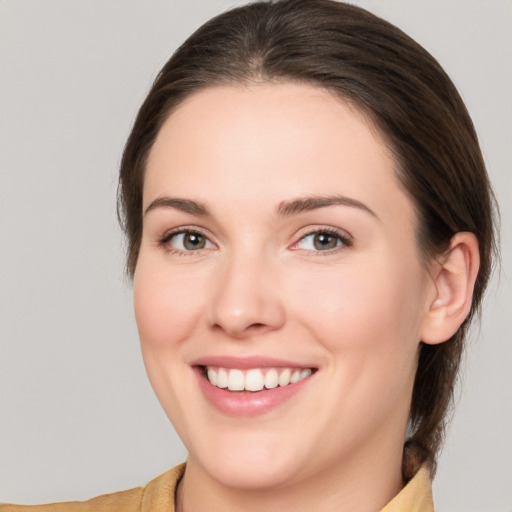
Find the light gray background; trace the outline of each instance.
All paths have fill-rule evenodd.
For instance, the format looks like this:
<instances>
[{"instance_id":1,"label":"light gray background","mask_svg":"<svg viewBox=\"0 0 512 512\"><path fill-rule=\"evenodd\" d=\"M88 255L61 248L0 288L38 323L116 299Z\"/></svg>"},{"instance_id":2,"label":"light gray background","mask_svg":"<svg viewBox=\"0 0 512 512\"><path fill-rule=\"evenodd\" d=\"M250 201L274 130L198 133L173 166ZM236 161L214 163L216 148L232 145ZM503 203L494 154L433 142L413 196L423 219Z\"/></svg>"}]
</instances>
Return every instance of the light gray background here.
<instances>
[{"instance_id":1,"label":"light gray background","mask_svg":"<svg viewBox=\"0 0 512 512\"><path fill-rule=\"evenodd\" d=\"M157 71L181 41L211 16L239 2L215 0L0 0L0 501L32 503L85 498L142 484L185 458L185 452L150 389L141 360L131 304L131 291L123 276L122 244L115 217L116 174L122 148L135 114ZM502 211L503 267L491 285L480 330L475 329L469 347L463 389L434 486L438 511L512 511L512 240L511 181L512 109L512 2L508 0L361 0L356 2L397 24L432 52L455 80L473 116Z\"/></svg>"}]
</instances>

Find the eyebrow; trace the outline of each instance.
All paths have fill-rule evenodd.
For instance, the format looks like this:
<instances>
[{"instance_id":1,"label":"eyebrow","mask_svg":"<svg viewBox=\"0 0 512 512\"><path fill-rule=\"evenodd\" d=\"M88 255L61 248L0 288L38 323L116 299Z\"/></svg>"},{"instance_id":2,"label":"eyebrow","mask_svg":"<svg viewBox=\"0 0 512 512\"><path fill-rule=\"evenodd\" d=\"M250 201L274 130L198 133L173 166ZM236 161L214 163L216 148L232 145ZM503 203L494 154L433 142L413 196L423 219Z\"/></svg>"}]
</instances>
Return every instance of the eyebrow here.
<instances>
[{"instance_id":1,"label":"eyebrow","mask_svg":"<svg viewBox=\"0 0 512 512\"><path fill-rule=\"evenodd\" d=\"M369 214L378 219L378 217L373 210L358 200L338 195L331 196L321 196L303 197L281 202L278 207L277 211L279 216L290 216L304 212L337 205L347 206L357 208Z\"/></svg>"},{"instance_id":2,"label":"eyebrow","mask_svg":"<svg viewBox=\"0 0 512 512\"><path fill-rule=\"evenodd\" d=\"M339 205L357 208L368 213L377 219L379 217L367 206L358 200L338 195L331 196L321 196L303 197L281 202L278 206L277 210L277 214L282 217L290 216L309 211ZM157 208L173 208L190 214L205 217L212 215L205 204L197 201L182 198L166 197L160 197L151 202L144 212L144 215Z\"/></svg>"},{"instance_id":3,"label":"eyebrow","mask_svg":"<svg viewBox=\"0 0 512 512\"><path fill-rule=\"evenodd\" d=\"M207 207L202 203L188 199L168 197L160 197L151 202L144 212L144 215L157 208L173 208L193 215L202 216L211 216L211 215Z\"/></svg>"}]
</instances>

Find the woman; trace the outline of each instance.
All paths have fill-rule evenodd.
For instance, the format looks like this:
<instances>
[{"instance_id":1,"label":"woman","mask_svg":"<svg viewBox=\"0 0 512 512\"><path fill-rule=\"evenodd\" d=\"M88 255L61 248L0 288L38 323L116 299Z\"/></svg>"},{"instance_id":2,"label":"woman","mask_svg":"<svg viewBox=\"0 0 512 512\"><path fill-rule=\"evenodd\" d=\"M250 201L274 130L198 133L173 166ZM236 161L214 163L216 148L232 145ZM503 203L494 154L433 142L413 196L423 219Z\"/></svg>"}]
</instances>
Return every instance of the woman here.
<instances>
[{"instance_id":1,"label":"woman","mask_svg":"<svg viewBox=\"0 0 512 512\"><path fill-rule=\"evenodd\" d=\"M492 195L471 121L452 83L432 58L399 30L358 8L327 1L286 1L273 4L257 4L228 12L205 25L188 40L163 68L141 109L124 151L120 180L120 211L129 244L128 269L134 280L135 309L146 369L156 394L190 453L186 468L177 468L146 487L76 506L77 510L170 508L176 496L176 510L304 509L313 510L432 510L428 475L433 475L467 326L478 307L489 275L493 242Z\"/></svg>"}]
</instances>

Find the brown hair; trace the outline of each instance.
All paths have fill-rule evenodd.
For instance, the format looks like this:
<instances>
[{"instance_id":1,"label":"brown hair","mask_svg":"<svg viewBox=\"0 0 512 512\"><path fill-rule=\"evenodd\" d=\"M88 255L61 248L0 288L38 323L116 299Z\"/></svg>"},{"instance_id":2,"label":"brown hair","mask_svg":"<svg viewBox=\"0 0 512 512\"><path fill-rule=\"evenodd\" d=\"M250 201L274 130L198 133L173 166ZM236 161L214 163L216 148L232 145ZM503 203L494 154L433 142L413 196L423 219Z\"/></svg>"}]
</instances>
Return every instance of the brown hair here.
<instances>
[{"instance_id":1,"label":"brown hair","mask_svg":"<svg viewBox=\"0 0 512 512\"><path fill-rule=\"evenodd\" d=\"M404 480L408 480L422 463L426 463L435 471L437 453L441 444L462 352L463 342L469 321L479 306L490 274L493 245L493 197L472 121L454 85L435 59L419 45L396 27L361 8L329 0L283 0L275 2L260 2L231 10L212 19L196 31L175 53L160 72L139 112L125 148L121 164L118 209L122 225L128 240L127 269L132 277L135 270L142 232L142 198L145 163L159 130L172 111L189 95L213 85L281 81L299 81L327 89L356 105L373 120L395 155L398 176L415 204L418 217L417 242L426 263L447 249L454 234L463 231L473 232L478 238L481 262L469 316L452 339L438 345L421 345L410 413L409 436L404 446L403 469Z\"/></svg>"}]
</instances>

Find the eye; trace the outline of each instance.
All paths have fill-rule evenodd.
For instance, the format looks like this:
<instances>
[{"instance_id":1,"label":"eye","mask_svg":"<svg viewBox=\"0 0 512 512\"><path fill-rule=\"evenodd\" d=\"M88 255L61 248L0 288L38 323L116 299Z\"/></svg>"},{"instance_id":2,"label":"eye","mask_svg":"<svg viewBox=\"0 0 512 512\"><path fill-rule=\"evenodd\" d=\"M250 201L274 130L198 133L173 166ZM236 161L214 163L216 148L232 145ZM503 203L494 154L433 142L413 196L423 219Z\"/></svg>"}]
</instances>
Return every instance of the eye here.
<instances>
[{"instance_id":1,"label":"eye","mask_svg":"<svg viewBox=\"0 0 512 512\"><path fill-rule=\"evenodd\" d=\"M329 230L323 229L308 234L302 237L293 247L293 249L300 249L310 251L323 251L321 252L331 251L343 246L350 246L351 242L348 238L342 235L338 232L334 230Z\"/></svg>"},{"instance_id":2,"label":"eye","mask_svg":"<svg viewBox=\"0 0 512 512\"><path fill-rule=\"evenodd\" d=\"M202 249L208 249L216 247L205 235L196 231L188 230L186 231L181 231L168 234L161 242L164 245L170 249L179 252L185 252L198 251Z\"/></svg>"}]
</instances>

